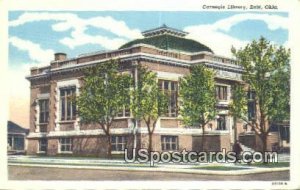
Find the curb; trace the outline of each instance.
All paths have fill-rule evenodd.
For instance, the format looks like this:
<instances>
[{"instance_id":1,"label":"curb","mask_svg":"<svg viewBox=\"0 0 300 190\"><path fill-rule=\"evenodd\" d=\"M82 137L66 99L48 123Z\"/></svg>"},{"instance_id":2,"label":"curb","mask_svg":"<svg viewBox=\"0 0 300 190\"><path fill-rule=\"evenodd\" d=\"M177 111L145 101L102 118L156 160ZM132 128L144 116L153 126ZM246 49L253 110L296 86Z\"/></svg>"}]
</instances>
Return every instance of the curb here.
<instances>
[{"instance_id":1,"label":"curb","mask_svg":"<svg viewBox=\"0 0 300 190\"><path fill-rule=\"evenodd\" d=\"M122 167L100 166L88 166L60 165L50 164L52 165L42 164L38 164L16 163L8 163L8 166L15 166L36 167L45 167L52 168L79 169L83 169L104 170L108 170L129 171L149 171L154 172L154 171L158 172L173 173L186 173L195 174L216 175L232 175L230 176L238 175L242 175L264 173L274 172L285 171L289 171L290 167L272 168L257 168L245 169L240 171L234 170L236 171L220 171L193 169L185 169L163 168L138 168Z\"/></svg>"}]
</instances>

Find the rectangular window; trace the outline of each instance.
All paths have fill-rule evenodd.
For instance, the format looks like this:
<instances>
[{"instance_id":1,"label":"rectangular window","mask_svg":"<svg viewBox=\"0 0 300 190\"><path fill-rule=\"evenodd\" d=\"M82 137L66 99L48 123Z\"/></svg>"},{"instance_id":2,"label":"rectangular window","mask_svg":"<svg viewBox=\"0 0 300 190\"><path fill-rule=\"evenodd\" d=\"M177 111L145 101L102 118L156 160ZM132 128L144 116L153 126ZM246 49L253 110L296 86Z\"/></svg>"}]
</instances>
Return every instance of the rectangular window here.
<instances>
[{"instance_id":1,"label":"rectangular window","mask_svg":"<svg viewBox=\"0 0 300 190\"><path fill-rule=\"evenodd\" d=\"M254 100L255 98L255 92L251 90L249 90L248 93L248 99L250 100Z\"/></svg>"},{"instance_id":2,"label":"rectangular window","mask_svg":"<svg viewBox=\"0 0 300 190\"><path fill-rule=\"evenodd\" d=\"M128 101L128 103L125 107L124 105L122 110L121 108L121 110L118 114L117 117L130 117L130 105L129 107L130 103L130 96L128 96L126 100Z\"/></svg>"},{"instance_id":3,"label":"rectangular window","mask_svg":"<svg viewBox=\"0 0 300 190\"><path fill-rule=\"evenodd\" d=\"M218 100L227 100L227 86L224 86L216 85L216 96Z\"/></svg>"},{"instance_id":4,"label":"rectangular window","mask_svg":"<svg viewBox=\"0 0 300 190\"><path fill-rule=\"evenodd\" d=\"M255 92L253 91L248 91L248 119L251 120L255 118L256 111L255 96Z\"/></svg>"},{"instance_id":5,"label":"rectangular window","mask_svg":"<svg viewBox=\"0 0 300 190\"><path fill-rule=\"evenodd\" d=\"M62 121L67 120L74 120L76 117L76 105L74 100L72 99L75 97L76 93L76 87L69 87L67 88L61 88L60 91L61 112L61 119Z\"/></svg>"},{"instance_id":6,"label":"rectangular window","mask_svg":"<svg viewBox=\"0 0 300 190\"><path fill-rule=\"evenodd\" d=\"M42 152L46 152L47 150L47 139L43 138L39 140L39 151Z\"/></svg>"},{"instance_id":7,"label":"rectangular window","mask_svg":"<svg viewBox=\"0 0 300 190\"><path fill-rule=\"evenodd\" d=\"M126 147L127 141L127 137L125 136L111 136L111 139L112 151L123 151Z\"/></svg>"},{"instance_id":8,"label":"rectangular window","mask_svg":"<svg viewBox=\"0 0 300 190\"><path fill-rule=\"evenodd\" d=\"M160 90L162 90L163 91L166 96L167 94L168 100L168 106L166 116L169 117L177 117L178 111L177 98L178 100L178 83L177 81L159 80L159 85L158 83Z\"/></svg>"},{"instance_id":9,"label":"rectangular window","mask_svg":"<svg viewBox=\"0 0 300 190\"><path fill-rule=\"evenodd\" d=\"M122 109L121 110L117 115L117 117L129 117L131 116L130 109L130 95L129 95L126 97L127 105L123 105ZM133 75L131 71L124 71L119 74L124 75L128 75L133 79L134 79ZM129 89L130 90L131 85L129 84L131 83L127 83L125 88Z\"/></svg>"},{"instance_id":10,"label":"rectangular window","mask_svg":"<svg viewBox=\"0 0 300 190\"><path fill-rule=\"evenodd\" d=\"M72 138L61 138L60 141L60 151L63 152L68 152L72 151Z\"/></svg>"},{"instance_id":11,"label":"rectangular window","mask_svg":"<svg viewBox=\"0 0 300 190\"><path fill-rule=\"evenodd\" d=\"M13 140L11 136L9 134L8 139L8 143L7 141L8 145L8 150L12 150L13 145L12 141L13 143Z\"/></svg>"},{"instance_id":12,"label":"rectangular window","mask_svg":"<svg viewBox=\"0 0 300 190\"><path fill-rule=\"evenodd\" d=\"M288 126L280 126L279 128L280 132L280 136L281 140L286 140L288 144L290 141L290 127Z\"/></svg>"},{"instance_id":13,"label":"rectangular window","mask_svg":"<svg viewBox=\"0 0 300 190\"><path fill-rule=\"evenodd\" d=\"M256 109L255 102L253 101L249 101L248 104L248 119L251 120L255 118L255 107Z\"/></svg>"},{"instance_id":14,"label":"rectangular window","mask_svg":"<svg viewBox=\"0 0 300 190\"><path fill-rule=\"evenodd\" d=\"M49 119L49 100L47 99L42 99L40 100L39 101L39 123L47 123Z\"/></svg>"},{"instance_id":15,"label":"rectangular window","mask_svg":"<svg viewBox=\"0 0 300 190\"><path fill-rule=\"evenodd\" d=\"M217 120L217 130L226 130L226 116L224 115L219 115L218 119Z\"/></svg>"},{"instance_id":16,"label":"rectangular window","mask_svg":"<svg viewBox=\"0 0 300 190\"><path fill-rule=\"evenodd\" d=\"M173 151L178 150L178 137L176 136L161 136L161 141L162 151Z\"/></svg>"}]
</instances>

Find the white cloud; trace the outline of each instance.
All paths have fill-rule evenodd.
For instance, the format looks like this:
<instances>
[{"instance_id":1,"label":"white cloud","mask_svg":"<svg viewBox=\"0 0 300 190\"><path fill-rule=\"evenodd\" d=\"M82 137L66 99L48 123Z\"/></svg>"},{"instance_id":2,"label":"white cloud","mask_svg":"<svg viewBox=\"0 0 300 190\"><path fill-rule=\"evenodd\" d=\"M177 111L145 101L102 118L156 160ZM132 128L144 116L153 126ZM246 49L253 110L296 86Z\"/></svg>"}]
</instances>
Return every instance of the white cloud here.
<instances>
[{"instance_id":1,"label":"white cloud","mask_svg":"<svg viewBox=\"0 0 300 190\"><path fill-rule=\"evenodd\" d=\"M56 21L58 22L52 25L52 29L57 32L63 32L71 30L71 36L66 37L60 40L60 43L67 46L72 49L78 46L89 44L98 44L107 49L116 49L125 43L129 39L133 39L141 37L141 32L137 29L130 29L124 21L117 20L109 16L102 16L83 19L74 14L66 13L24 13L17 19L8 23L12 27L20 26L29 22L46 21ZM108 38L104 36L98 35L90 35L86 33L87 27L92 27L105 30L114 34L119 37L112 38Z\"/></svg>"},{"instance_id":2,"label":"white cloud","mask_svg":"<svg viewBox=\"0 0 300 190\"><path fill-rule=\"evenodd\" d=\"M21 15L17 19L9 22L9 26L12 27L23 25L30 22L47 21L53 20L57 21L74 20L78 17L77 16L73 14L67 13L54 13L56 14L50 13L25 13Z\"/></svg>"},{"instance_id":3,"label":"white cloud","mask_svg":"<svg viewBox=\"0 0 300 190\"><path fill-rule=\"evenodd\" d=\"M49 65L49 63L53 58L54 51L50 49L45 50L41 48L39 44L34 43L28 40L24 40L17 37L10 37L9 42L18 49L26 52L31 60L31 63L21 63L15 64L11 63L8 65L15 65L17 66L12 66L8 68L7 75L7 81L9 81L8 89L9 91L9 119L20 124L25 127L27 127L29 123L29 109L30 91L30 87L29 82L24 78L30 74L30 68L34 66L40 66Z\"/></svg>"},{"instance_id":4,"label":"white cloud","mask_svg":"<svg viewBox=\"0 0 300 190\"><path fill-rule=\"evenodd\" d=\"M185 27L184 30L190 33L188 37L195 39L200 42L207 45L217 54L229 57L231 56L231 47L240 48L245 46L250 41L242 40L224 33L223 31L227 32L230 31L231 27L245 21L250 20L259 20L265 22L270 30L275 30L280 28L287 29L287 18L275 15L263 14L257 14L250 13L246 14L238 14L218 21L212 24L197 25Z\"/></svg>"},{"instance_id":5,"label":"white cloud","mask_svg":"<svg viewBox=\"0 0 300 190\"><path fill-rule=\"evenodd\" d=\"M60 32L65 32L70 30L70 35L59 40L60 43L71 48L87 44L98 44L108 49L115 49L126 43L127 39L132 39L141 37L140 31L136 29L130 29L124 21L115 20L111 17L96 17L85 19L79 18L76 14L62 13L24 13L17 19L9 22L9 27L17 27L31 22L48 21L57 21L51 26L53 31ZM29 115L30 86L28 81L24 78L30 74L30 67L35 66L41 66L48 65L53 58L54 50L50 49L43 49L40 45L27 40L22 39L12 35L9 39L9 43L20 50L27 53L32 62L30 63L14 64L10 63L10 65L18 65L18 67L10 67L8 70L9 92L10 119L20 124L22 124L26 127L28 125ZM111 39L100 35L89 35L85 32L89 27L93 27L106 30L116 35L117 37Z\"/></svg>"},{"instance_id":6,"label":"white cloud","mask_svg":"<svg viewBox=\"0 0 300 190\"><path fill-rule=\"evenodd\" d=\"M32 42L28 40L24 40L17 37L11 36L13 37L9 37L9 42L14 46L20 50L27 52L30 58L33 62L42 63L49 63L49 61L53 60L54 51L51 49L42 49L40 45Z\"/></svg>"},{"instance_id":7,"label":"white cloud","mask_svg":"<svg viewBox=\"0 0 300 190\"><path fill-rule=\"evenodd\" d=\"M196 40L206 45L211 48L214 52L215 54L224 56L229 57L231 57L231 47L233 46L236 48L240 48L247 44L249 42L247 41L243 41L236 38L230 36L219 31L214 29L211 25L199 25L197 26L190 26L185 28L184 30L188 32L190 32L189 33L188 37Z\"/></svg>"},{"instance_id":8,"label":"white cloud","mask_svg":"<svg viewBox=\"0 0 300 190\"><path fill-rule=\"evenodd\" d=\"M122 36L131 39L133 39L141 37L141 32L137 29L130 29L126 24L124 21L118 21L109 16L105 17L97 17L86 20L86 24L90 26L107 30L119 36Z\"/></svg>"},{"instance_id":9,"label":"white cloud","mask_svg":"<svg viewBox=\"0 0 300 190\"><path fill-rule=\"evenodd\" d=\"M115 49L119 48L122 44L126 43L126 40L118 38L114 39L110 39L106 37L98 35L96 36L92 36L84 34L85 33L72 32L71 37L67 37L60 40L60 44L61 43L67 46L72 49L78 46L86 44L100 44L107 49Z\"/></svg>"},{"instance_id":10,"label":"white cloud","mask_svg":"<svg viewBox=\"0 0 300 190\"><path fill-rule=\"evenodd\" d=\"M289 28L288 27L288 19L289 18L276 15L262 14L258 14L249 13L245 14L237 14L228 18L217 21L214 25L213 23L213 27L217 29L221 29L227 32L231 29L231 27L239 23L250 20L257 20L264 21L267 25L268 29L272 30L276 30L280 28L285 29Z\"/></svg>"}]
</instances>

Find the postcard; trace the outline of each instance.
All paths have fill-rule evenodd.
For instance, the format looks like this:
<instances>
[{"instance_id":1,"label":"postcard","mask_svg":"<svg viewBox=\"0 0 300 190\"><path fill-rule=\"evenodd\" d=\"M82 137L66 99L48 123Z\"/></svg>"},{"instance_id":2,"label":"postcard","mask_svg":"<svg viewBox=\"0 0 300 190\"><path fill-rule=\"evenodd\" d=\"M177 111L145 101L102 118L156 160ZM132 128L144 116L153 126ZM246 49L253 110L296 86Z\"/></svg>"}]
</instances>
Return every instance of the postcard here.
<instances>
[{"instance_id":1,"label":"postcard","mask_svg":"<svg viewBox=\"0 0 300 190\"><path fill-rule=\"evenodd\" d=\"M8 189L197 189L295 189L299 188L299 149L297 119L298 108L299 54L299 1L198 1L84 1L64 2L47 0L42 2L29 0L21 1L2 1L1 19L6 30L1 36L3 53L2 60L3 111L1 151L3 157L1 167L1 188Z\"/></svg>"}]
</instances>

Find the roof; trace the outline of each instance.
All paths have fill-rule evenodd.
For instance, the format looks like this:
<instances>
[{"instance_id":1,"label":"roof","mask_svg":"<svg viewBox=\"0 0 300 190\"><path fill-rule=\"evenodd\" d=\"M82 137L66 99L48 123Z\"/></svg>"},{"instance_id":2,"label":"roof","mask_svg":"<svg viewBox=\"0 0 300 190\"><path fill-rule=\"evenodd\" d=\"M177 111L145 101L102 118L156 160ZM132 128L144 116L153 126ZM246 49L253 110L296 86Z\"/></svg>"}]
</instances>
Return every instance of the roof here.
<instances>
[{"instance_id":1,"label":"roof","mask_svg":"<svg viewBox=\"0 0 300 190\"><path fill-rule=\"evenodd\" d=\"M29 129L24 128L15 123L11 121L8 121L7 126L8 134L13 133L23 133L28 134L29 130Z\"/></svg>"},{"instance_id":2,"label":"roof","mask_svg":"<svg viewBox=\"0 0 300 190\"><path fill-rule=\"evenodd\" d=\"M159 35L152 35L151 37L147 37L142 39L137 39L129 42L121 46L119 49L128 48L133 46L137 44L145 44L154 46L160 49L169 50L174 50L192 53L204 51L210 52L214 52L208 47L201 43L191 39L188 39L181 37L169 34L161 34Z\"/></svg>"},{"instance_id":3,"label":"roof","mask_svg":"<svg viewBox=\"0 0 300 190\"><path fill-rule=\"evenodd\" d=\"M173 28L169 27L164 24L160 27L144 31L143 33L142 31L142 35L145 37L149 37L162 34L171 34L179 37L183 37L187 35L189 33Z\"/></svg>"}]
</instances>

